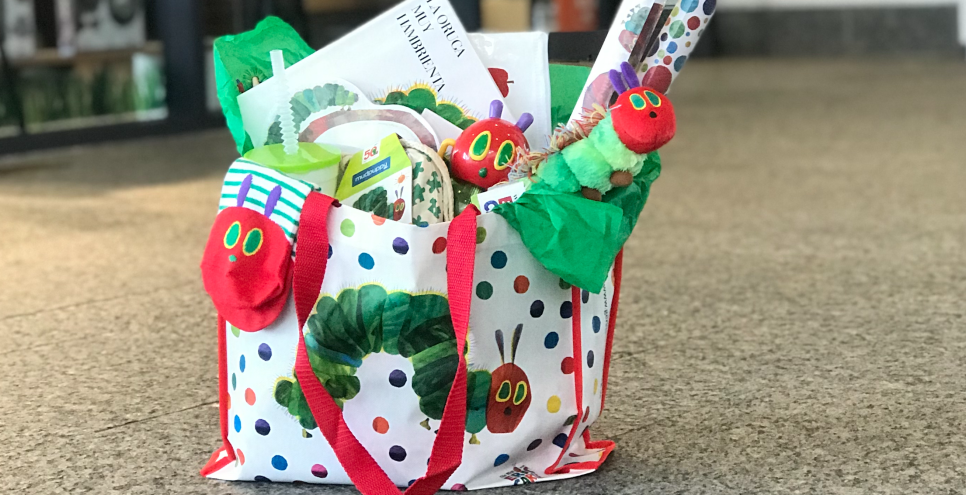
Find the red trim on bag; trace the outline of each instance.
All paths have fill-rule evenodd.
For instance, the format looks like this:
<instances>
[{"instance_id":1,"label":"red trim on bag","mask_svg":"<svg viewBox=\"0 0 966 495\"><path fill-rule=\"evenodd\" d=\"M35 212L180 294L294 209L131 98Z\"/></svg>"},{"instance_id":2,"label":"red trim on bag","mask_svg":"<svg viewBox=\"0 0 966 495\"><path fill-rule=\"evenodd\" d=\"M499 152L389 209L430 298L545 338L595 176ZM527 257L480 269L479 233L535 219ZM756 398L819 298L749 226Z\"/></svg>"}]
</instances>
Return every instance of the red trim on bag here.
<instances>
[{"instance_id":1,"label":"red trim on bag","mask_svg":"<svg viewBox=\"0 0 966 495\"><path fill-rule=\"evenodd\" d=\"M622 274L623 248L615 258L614 269L614 292L611 312L608 324L608 333L606 343L601 395L601 414L603 413L606 395L612 352L613 343L616 325L621 284Z\"/></svg>"},{"instance_id":2,"label":"red trim on bag","mask_svg":"<svg viewBox=\"0 0 966 495\"><path fill-rule=\"evenodd\" d=\"M548 475L569 472L570 466L560 467L559 465L576 435L583 418L583 357L581 333L581 289L573 285L572 290L572 331L574 370L575 398L577 409L577 414L566 442L557 459L544 473Z\"/></svg>"},{"instance_id":3,"label":"red trim on bag","mask_svg":"<svg viewBox=\"0 0 966 495\"><path fill-rule=\"evenodd\" d=\"M199 472L203 477L219 470L235 460L235 453L228 439L228 407L229 395L227 387L228 378L227 367L227 335L226 321L219 313L218 318L218 367L219 401L219 416L222 441L222 447L215 451L209 460ZM220 452L226 452L226 457L220 460L218 459Z\"/></svg>"},{"instance_id":4,"label":"red trim on bag","mask_svg":"<svg viewBox=\"0 0 966 495\"><path fill-rule=\"evenodd\" d=\"M593 461L587 461L566 465L557 472L564 473L568 473L574 470L596 470L604 463L611 452L615 449L616 445L613 441L608 440L592 441L590 437L589 428L584 430L582 437L583 437L587 449L603 449L599 460Z\"/></svg>"},{"instance_id":5,"label":"red trim on bag","mask_svg":"<svg viewBox=\"0 0 966 495\"><path fill-rule=\"evenodd\" d=\"M304 342L302 329L319 295L325 272L328 252L327 216L333 199L312 192L306 200L300 220L299 244L296 255L293 291L299 326L299 344L296 361L295 372L310 409L323 435L329 443L348 476L363 495L381 495L400 493L393 483L349 429L342 413L313 371ZM431 495L439 490L461 463L463 450L466 410L466 365L464 352L458 352L459 362L453 386L449 393L425 475L417 480L404 492L408 495ZM447 289L458 349L464 350L468 329L476 245L476 216L480 213L474 207L470 207L451 222L448 233L447 262Z\"/></svg>"}]
</instances>

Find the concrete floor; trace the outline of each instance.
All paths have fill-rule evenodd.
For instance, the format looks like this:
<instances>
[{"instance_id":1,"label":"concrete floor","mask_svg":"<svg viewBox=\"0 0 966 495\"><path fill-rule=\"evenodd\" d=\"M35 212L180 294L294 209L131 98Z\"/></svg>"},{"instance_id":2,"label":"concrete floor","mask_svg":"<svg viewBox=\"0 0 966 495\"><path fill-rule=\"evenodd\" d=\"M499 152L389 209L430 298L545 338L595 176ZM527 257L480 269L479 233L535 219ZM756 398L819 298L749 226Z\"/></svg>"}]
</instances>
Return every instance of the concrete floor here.
<instances>
[{"instance_id":1,"label":"concrete floor","mask_svg":"<svg viewBox=\"0 0 966 495\"><path fill-rule=\"evenodd\" d=\"M627 251L625 282L607 408L594 436L615 439L619 448L599 473L568 481L489 492L494 494L783 493L859 494L960 493L966 491L966 103L966 64L955 62L726 61L693 61L673 91L680 127L677 139L665 149L665 169ZM0 164L0 493L355 493L350 489L207 481L196 472L218 445L214 312L202 288L197 267L217 201L220 177L235 153L227 132L215 132L10 158Z\"/></svg>"}]
</instances>

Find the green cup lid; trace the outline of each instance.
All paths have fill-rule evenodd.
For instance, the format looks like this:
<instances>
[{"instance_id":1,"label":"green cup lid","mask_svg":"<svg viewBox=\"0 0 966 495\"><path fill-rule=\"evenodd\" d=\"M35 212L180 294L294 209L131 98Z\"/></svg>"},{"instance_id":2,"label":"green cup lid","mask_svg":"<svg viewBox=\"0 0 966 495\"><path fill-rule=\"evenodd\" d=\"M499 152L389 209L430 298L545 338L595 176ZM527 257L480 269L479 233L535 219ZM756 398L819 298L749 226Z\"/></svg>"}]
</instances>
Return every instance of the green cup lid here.
<instances>
[{"instance_id":1,"label":"green cup lid","mask_svg":"<svg viewBox=\"0 0 966 495\"><path fill-rule=\"evenodd\" d=\"M285 173L303 174L339 164L341 160L341 153L339 148L334 146L299 142L297 154L289 154L285 153L283 144L275 144L254 148L245 154L245 158L264 166Z\"/></svg>"}]
</instances>

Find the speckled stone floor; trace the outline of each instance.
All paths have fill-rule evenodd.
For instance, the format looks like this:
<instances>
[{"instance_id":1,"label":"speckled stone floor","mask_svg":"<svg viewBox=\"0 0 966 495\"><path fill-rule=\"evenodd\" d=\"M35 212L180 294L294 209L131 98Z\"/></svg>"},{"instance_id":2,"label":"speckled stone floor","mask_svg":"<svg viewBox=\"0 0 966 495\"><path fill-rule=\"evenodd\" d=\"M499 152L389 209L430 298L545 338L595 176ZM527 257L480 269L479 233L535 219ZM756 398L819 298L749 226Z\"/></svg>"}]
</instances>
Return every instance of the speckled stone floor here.
<instances>
[{"instance_id":1,"label":"speckled stone floor","mask_svg":"<svg viewBox=\"0 0 966 495\"><path fill-rule=\"evenodd\" d=\"M963 493L966 489L966 192L966 64L958 62L844 62L724 60L692 62L673 91L681 131L664 155L666 167L627 251L625 283L607 409L594 434L616 440L619 448L600 472L574 480L493 491L489 493L619 494L790 493L855 494ZM216 132L0 159L0 482L0 493L353 493L352 489L207 481L197 471L218 444L214 313L202 289L197 267L217 200L219 179L234 154L227 132Z\"/></svg>"}]
</instances>

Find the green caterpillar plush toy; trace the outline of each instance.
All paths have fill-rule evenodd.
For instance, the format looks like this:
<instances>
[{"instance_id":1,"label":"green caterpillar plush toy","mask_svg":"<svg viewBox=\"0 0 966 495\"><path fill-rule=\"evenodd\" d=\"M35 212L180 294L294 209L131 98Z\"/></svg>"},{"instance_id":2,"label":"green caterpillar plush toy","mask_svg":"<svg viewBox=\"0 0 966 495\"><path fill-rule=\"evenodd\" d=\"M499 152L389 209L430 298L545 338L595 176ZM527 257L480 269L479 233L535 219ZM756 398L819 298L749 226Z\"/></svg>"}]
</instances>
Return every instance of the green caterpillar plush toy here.
<instances>
[{"instance_id":1,"label":"green caterpillar plush toy","mask_svg":"<svg viewBox=\"0 0 966 495\"><path fill-rule=\"evenodd\" d=\"M621 71L611 70L608 76L619 96L608 112L598 107L568 128L561 128L554 134L549 152L531 154L530 162L534 175L552 189L562 192L581 192L586 198L599 201L611 188L628 186L641 171L648 153L655 151L672 139L677 129L673 107L667 97L655 90L641 86L631 65L625 62L621 66Z\"/></svg>"}]
</instances>

